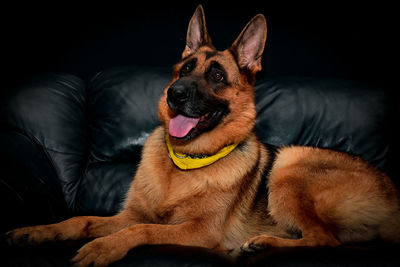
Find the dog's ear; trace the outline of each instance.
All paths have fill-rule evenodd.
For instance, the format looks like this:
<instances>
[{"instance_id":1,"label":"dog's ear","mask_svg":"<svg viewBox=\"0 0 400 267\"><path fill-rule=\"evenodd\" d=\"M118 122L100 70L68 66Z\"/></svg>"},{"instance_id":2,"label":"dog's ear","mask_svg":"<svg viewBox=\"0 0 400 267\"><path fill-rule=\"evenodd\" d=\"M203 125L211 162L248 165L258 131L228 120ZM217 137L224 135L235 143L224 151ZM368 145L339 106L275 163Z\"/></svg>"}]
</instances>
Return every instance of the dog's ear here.
<instances>
[{"instance_id":1,"label":"dog's ear","mask_svg":"<svg viewBox=\"0 0 400 267\"><path fill-rule=\"evenodd\" d=\"M230 48L232 52L236 55L239 67L242 69L247 69L254 73L260 71L262 67L261 61L261 57L263 52L266 40L267 34L267 28L266 21L265 17L261 14L254 17L245 27Z\"/></svg>"},{"instance_id":2,"label":"dog's ear","mask_svg":"<svg viewBox=\"0 0 400 267\"><path fill-rule=\"evenodd\" d=\"M184 50L182 54L182 58L186 57L196 52L199 47L206 45L212 46L211 39L207 31L204 13L204 11L201 5L196 8L195 12L190 21L188 28L186 40L186 45Z\"/></svg>"}]
</instances>

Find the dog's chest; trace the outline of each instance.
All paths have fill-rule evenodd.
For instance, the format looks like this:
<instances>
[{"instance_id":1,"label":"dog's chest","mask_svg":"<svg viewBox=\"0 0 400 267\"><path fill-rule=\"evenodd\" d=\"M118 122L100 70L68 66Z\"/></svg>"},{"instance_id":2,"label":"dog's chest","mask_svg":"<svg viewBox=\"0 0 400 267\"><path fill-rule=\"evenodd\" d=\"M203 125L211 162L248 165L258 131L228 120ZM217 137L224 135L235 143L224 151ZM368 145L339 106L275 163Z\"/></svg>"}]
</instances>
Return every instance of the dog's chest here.
<instances>
[{"instance_id":1,"label":"dog's chest","mask_svg":"<svg viewBox=\"0 0 400 267\"><path fill-rule=\"evenodd\" d=\"M161 191L151 193L158 195L157 199L151 203L148 211L151 213L151 216L155 223L166 224L178 224L193 218L204 215L204 209L212 204L208 198L209 193L207 181L197 180L196 177L184 177L187 175L179 175L172 179L169 177L169 183L165 183L158 188Z\"/></svg>"}]
</instances>

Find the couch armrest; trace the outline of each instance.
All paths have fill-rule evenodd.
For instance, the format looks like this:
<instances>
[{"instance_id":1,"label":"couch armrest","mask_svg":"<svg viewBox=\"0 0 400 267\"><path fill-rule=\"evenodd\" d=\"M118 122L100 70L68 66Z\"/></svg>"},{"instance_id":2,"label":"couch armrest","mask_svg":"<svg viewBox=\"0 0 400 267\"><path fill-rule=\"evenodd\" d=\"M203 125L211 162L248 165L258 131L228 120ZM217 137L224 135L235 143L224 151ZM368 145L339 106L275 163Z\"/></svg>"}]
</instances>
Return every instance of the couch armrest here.
<instances>
[{"instance_id":1,"label":"couch armrest","mask_svg":"<svg viewBox=\"0 0 400 267\"><path fill-rule=\"evenodd\" d=\"M45 152L35 141L23 133L16 130L4 127L0 127L0 149L1 153L0 168L0 202L2 213L6 215L2 219L1 226L1 230L5 231L17 227L30 224L38 224L56 222L68 216L67 207L61 190L57 182L55 170Z\"/></svg>"},{"instance_id":2,"label":"couch armrest","mask_svg":"<svg viewBox=\"0 0 400 267\"><path fill-rule=\"evenodd\" d=\"M45 156L53 169L53 181L60 187L69 210L73 210L76 191L87 163L88 141L87 143L86 128L85 83L80 79L72 75L59 73L47 73L33 78L10 91L6 98L0 104L0 125L15 131L5 134L14 142L16 137L20 141L25 138L37 145L37 149ZM3 139L3 150L14 150L7 153L16 153L15 162L19 160L23 167L27 174L36 176L35 171L39 172L39 168L29 162L35 160L36 155L31 154L29 145L24 151L16 143L14 148L6 148L10 145ZM20 133L19 137L15 136Z\"/></svg>"}]
</instances>

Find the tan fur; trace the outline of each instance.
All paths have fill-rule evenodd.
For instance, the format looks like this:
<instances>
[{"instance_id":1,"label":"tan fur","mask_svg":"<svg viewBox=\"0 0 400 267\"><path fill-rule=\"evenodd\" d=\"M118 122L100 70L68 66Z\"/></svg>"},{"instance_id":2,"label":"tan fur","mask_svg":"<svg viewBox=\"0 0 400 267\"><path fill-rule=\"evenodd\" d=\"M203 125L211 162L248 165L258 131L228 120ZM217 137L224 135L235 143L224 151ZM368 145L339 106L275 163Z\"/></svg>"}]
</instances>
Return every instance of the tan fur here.
<instances>
[{"instance_id":1,"label":"tan fur","mask_svg":"<svg viewBox=\"0 0 400 267\"><path fill-rule=\"evenodd\" d=\"M252 62L248 63L246 44L242 42L243 36L250 36L244 31L230 49L221 52L215 50L205 29L203 9L199 6L190 24L203 28L204 37L198 40L202 45L194 50L199 44L189 39L182 61L175 66L172 80L165 90L159 102L159 116L164 126L156 128L147 140L143 150L142 160L128 193L123 209L115 216L107 218L86 216L72 218L58 224L20 228L8 233L10 243L38 243L46 241L79 239L91 237L97 238L82 247L74 259L78 266L105 266L124 257L131 248L147 244L172 244L201 246L237 255L240 250L250 251L271 246L336 246L345 242L370 240L377 237L389 241L400 242L399 196L391 180L383 173L359 158L344 153L308 147L292 147L280 148L273 162L271 153L262 145L253 132L256 116L253 85L255 73L261 67L259 54L264 48L266 29L265 21L261 15L256 16L246 27L260 32L260 44ZM168 89L179 77L179 71L183 64L192 57L197 57L197 65L192 74L197 77L201 77L213 60L217 62L226 70L230 83L229 88L219 91L204 87L215 97L228 101L230 111L215 128L190 140L170 139L174 150L189 154L213 154L227 145L238 142L239 146L225 157L206 167L185 171L178 169L168 156L165 138L168 133L169 122L175 115L166 102ZM189 30L188 38L199 37L195 28ZM250 68L246 71L239 67L238 62ZM269 174L265 168L272 162ZM199 87L205 82L199 79ZM299 233L302 237L296 239Z\"/></svg>"}]
</instances>

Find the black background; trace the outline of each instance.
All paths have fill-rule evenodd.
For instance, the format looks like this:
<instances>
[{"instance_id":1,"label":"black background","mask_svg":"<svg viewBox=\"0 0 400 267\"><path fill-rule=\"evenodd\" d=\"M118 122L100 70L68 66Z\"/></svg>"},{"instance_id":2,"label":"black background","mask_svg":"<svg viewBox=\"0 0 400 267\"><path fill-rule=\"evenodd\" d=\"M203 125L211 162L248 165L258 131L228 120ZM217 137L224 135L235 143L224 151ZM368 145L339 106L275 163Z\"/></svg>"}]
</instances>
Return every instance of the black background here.
<instances>
[{"instance_id":1,"label":"black background","mask_svg":"<svg viewBox=\"0 0 400 267\"><path fill-rule=\"evenodd\" d=\"M202 2L205 11L208 28L215 46L221 50L227 48L234 40L248 21L256 14L262 13L266 16L268 24L268 38L263 61L263 70L260 76L301 75L335 76L381 83L395 91L395 78L397 70L397 46L396 41L398 33L396 16L390 14L394 7L374 3L351 6L347 3L320 1L324 4L294 5L288 2L278 5L271 1L218 2L214 1L190 2L124 2L112 1L91 3L87 2L55 1L51 3L41 3L17 2L2 4L1 29L2 63L3 85L0 93L10 90L17 84L34 75L44 72L67 72L88 80L98 71L111 67L125 65L172 66L179 58L184 47L187 25L197 5Z\"/></svg>"}]
</instances>

